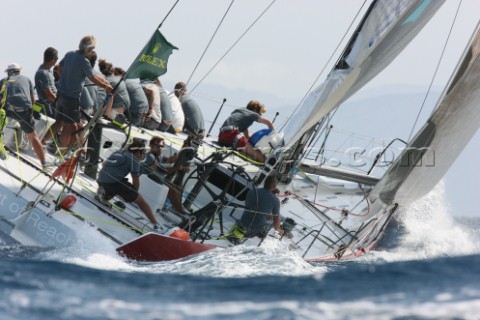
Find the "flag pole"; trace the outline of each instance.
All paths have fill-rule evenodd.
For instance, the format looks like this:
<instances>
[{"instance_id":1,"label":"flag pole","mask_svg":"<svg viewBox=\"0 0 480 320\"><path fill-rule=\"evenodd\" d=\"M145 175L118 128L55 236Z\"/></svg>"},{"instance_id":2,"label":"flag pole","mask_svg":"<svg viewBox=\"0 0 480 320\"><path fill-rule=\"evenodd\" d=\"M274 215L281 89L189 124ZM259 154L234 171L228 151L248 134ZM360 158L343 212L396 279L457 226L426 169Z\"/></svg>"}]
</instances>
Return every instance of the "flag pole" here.
<instances>
[{"instance_id":1,"label":"flag pole","mask_svg":"<svg viewBox=\"0 0 480 320\"><path fill-rule=\"evenodd\" d=\"M138 60L150 42L150 41L155 34L161 27L180 0L176 0L176 1L165 16L164 18L157 27L149 38L147 42L142 49L137 55L135 59L133 60L134 62ZM127 70L122 76L121 78L112 91L112 96L116 91L121 82L125 80L128 74L131 70L134 63L132 63ZM127 144L131 131L131 121L129 121L129 126L127 136L123 144L122 145L122 149Z\"/></svg>"},{"instance_id":2,"label":"flag pole","mask_svg":"<svg viewBox=\"0 0 480 320\"><path fill-rule=\"evenodd\" d=\"M173 10L180 0L177 0L174 4L161 22L149 38L148 42L145 44L143 48L136 57L133 61L137 61L138 59L149 43L151 38L152 38L157 30L160 29L163 24L167 18ZM129 67L124 75L120 81L123 81L124 79L128 74L131 70L131 69L134 64L133 62Z\"/></svg>"},{"instance_id":3,"label":"flag pole","mask_svg":"<svg viewBox=\"0 0 480 320\"><path fill-rule=\"evenodd\" d=\"M162 21L159 25L157 29L161 29L160 28L170 14L173 10L180 0L177 0L166 15Z\"/></svg>"}]
</instances>

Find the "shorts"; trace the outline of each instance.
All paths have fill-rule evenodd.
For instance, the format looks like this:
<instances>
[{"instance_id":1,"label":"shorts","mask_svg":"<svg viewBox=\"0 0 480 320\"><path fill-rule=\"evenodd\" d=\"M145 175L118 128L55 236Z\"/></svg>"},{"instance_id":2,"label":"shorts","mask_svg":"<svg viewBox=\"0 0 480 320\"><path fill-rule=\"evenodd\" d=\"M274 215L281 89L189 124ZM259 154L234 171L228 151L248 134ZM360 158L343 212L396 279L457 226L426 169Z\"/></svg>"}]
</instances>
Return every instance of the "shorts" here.
<instances>
[{"instance_id":1,"label":"shorts","mask_svg":"<svg viewBox=\"0 0 480 320\"><path fill-rule=\"evenodd\" d=\"M228 147L232 147L234 149L244 148L246 145L248 141L244 136L242 136L238 130L223 130L225 131L221 131L219 136L218 141L220 145Z\"/></svg>"},{"instance_id":2,"label":"shorts","mask_svg":"<svg viewBox=\"0 0 480 320\"><path fill-rule=\"evenodd\" d=\"M152 118L148 119L150 120L144 122L142 126L144 128L151 130L156 130L160 125L161 124Z\"/></svg>"},{"instance_id":3,"label":"shorts","mask_svg":"<svg viewBox=\"0 0 480 320\"><path fill-rule=\"evenodd\" d=\"M239 223L238 227L239 226L242 230L243 228L244 237L246 238L250 238L257 237L262 239L265 238L272 227L272 225L254 226L250 226L250 228L248 228Z\"/></svg>"},{"instance_id":4,"label":"shorts","mask_svg":"<svg viewBox=\"0 0 480 320\"><path fill-rule=\"evenodd\" d=\"M61 121L68 124L80 123L80 97L76 98L68 97L58 92L57 95L56 108L57 106L56 119L57 121Z\"/></svg>"},{"instance_id":5,"label":"shorts","mask_svg":"<svg viewBox=\"0 0 480 320\"><path fill-rule=\"evenodd\" d=\"M52 118L55 118L56 114L56 106L55 102L53 103L51 103L45 104L45 108L47 113L45 114L48 116Z\"/></svg>"},{"instance_id":6,"label":"shorts","mask_svg":"<svg viewBox=\"0 0 480 320\"><path fill-rule=\"evenodd\" d=\"M105 190L106 194L111 197L113 197L117 195L121 197L125 202L130 203L135 201L139 196L138 192L128 180L129 179L122 179L124 180L114 183L99 183Z\"/></svg>"},{"instance_id":7,"label":"shorts","mask_svg":"<svg viewBox=\"0 0 480 320\"><path fill-rule=\"evenodd\" d=\"M44 114L48 116L48 117L55 118L55 116L56 108L55 103L51 103L47 101L41 100L37 100L35 104L33 105L34 115L35 117L35 114Z\"/></svg>"},{"instance_id":8,"label":"shorts","mask_svg":"<svg viewBox=\"0 0 480 320\"><path fill-rule=\"evenodd\" d=\"M25 110L19 111L15 111L15 109L6 108L6 115L11 118L16 120L19 121L22 131L23 131L28 134L34 132L35 124L33 116L33 110L28 108L23 109ZM19 110L21 109L16 109Z\"/></svg>"},{"instance_id":9,"label":"shorts","mask_svg":"<svg viewBox=\"0 0 480 320\"><path fill-rule=\"evenodd\" d=\"M130 113L130 120L132 125L139 127L143 126L143 124L145 120L145 114L139 113Z\"/></svg>"},{"instance_id":10,"label":"shorts","mask_svg":"<svg viewBox=\"0 0 480 320\"><path fill-rule=\"evenodd\" d=\"M169 125L165 124L162 120L162 123L158 126L157 130L163 132L167 132L168 130L171 126L171 124L167 124Z\"/></svg>"}]
</instances>

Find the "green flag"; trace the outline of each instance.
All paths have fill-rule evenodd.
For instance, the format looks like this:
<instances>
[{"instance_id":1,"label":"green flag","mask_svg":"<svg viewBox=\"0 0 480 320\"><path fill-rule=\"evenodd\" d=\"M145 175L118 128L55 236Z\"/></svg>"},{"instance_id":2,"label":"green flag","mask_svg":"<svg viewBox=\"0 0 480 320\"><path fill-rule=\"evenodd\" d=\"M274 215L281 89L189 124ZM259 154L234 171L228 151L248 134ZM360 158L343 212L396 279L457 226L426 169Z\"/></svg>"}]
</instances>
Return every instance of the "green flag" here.
<instances>
[{"instance_id":1,"label":"green flag","mask_svg":"<svg viewBox=\"0 0 480 320\"><path fill-rule=\"evenodd\" d=\"M158 29L156 30L150 40L128 70L125 78L129 79L136 78L143 78L154 79L167 72L167 65L168 59L173 50L178 48L168 42Z\"/></svg>"}]
</instances>

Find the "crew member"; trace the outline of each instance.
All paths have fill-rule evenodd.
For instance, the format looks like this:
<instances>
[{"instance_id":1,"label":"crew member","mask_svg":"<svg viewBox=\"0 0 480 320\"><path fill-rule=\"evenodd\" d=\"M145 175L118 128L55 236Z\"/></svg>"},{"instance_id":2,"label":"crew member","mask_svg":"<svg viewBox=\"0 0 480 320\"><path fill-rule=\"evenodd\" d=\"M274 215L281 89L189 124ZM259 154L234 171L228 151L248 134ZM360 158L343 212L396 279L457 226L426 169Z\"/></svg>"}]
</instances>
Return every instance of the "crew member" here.
<instances>
[{"instance_id":1,"label":"crew member","mask_svg":"<svg viewBox=\"0 0 480 320\"><path fill-rule=\"evenodd\" d=\"M112 153L104 163L102 168L99 173L98 180L99 187L95 198L104 204L117 195L124 199L127 203L134 202L145 214L154 226L154 229L158 229L158 223L151 208L142 196L138 192L140 184L141 167L140 160L144 157L146 149L144 143L140 141L135 141L125 150L120 150ZM132 183L129 182L127 176L130 173L132 177Z\"/></svg>"}]
</instances>

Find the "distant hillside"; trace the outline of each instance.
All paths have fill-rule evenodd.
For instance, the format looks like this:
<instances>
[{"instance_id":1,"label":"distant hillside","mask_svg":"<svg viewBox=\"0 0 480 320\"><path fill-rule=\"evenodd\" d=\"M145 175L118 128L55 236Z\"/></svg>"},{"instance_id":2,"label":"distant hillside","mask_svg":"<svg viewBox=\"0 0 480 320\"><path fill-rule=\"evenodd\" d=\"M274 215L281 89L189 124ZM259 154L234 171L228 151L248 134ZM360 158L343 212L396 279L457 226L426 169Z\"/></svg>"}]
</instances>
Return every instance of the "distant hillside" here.
<instances>
[{"instance_id":1,"label":"distant hillside","mask_svg":"<svg viewBox=\"0 0 480 320\"><path fill-rule=\"evenodd\" d=\"M397 137L404 139L408 138L426 96L421 87L406 85L404 86L390 86L375 88L368 88L359 92L340 107L334 119L333 125L368 136L375 136L387 139ZM192 94L201 107L205 117L207 130L209 129L222 103L223 99L227 99L213 129L211 134L217 134L219 128L223 122L234 109L244 107L250 99L257 99L264 103L267 109L265 117L272 119L279 113L276 122L277 128L281 127L296 108L299 101L286 101L272 94L245 90L241 88L235 89L230 89L220 86L202 84ZM431 95L421 113L419 119L419 123L423 123L432 110L434 102L438 97L440 90L435 90ZM172 90L174 83L166 83L165 88ZM251 129L256 130L263 127L260 125L256 125ZM419 130L418 126L414 129Z\"/></svg>"},{"instance_id":2,"label":"distant hillside","mask_svg":"<svg viewBox=\"0 0 480 320\"><path fill-rule=\"evenodd\" d=\"M417 86L396 87L390 86L389 87L375 88L361 91L342 105L338 110L332 123L334 126L363 135L379 137L387 139L396 137L407 139L419 114L419 124L425 121L433 109L433 101L437 100L440 93L439 89L431 93L433 97L428 99L422 111L420 112L425 95ZM294 107L290 106L274 109L283 115L290 114ZM416 130L420 129L417 123Z\"/></svg>"}]
</instances>

